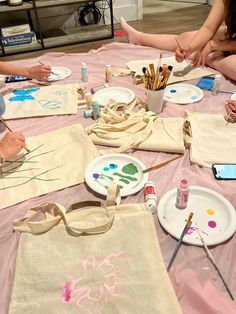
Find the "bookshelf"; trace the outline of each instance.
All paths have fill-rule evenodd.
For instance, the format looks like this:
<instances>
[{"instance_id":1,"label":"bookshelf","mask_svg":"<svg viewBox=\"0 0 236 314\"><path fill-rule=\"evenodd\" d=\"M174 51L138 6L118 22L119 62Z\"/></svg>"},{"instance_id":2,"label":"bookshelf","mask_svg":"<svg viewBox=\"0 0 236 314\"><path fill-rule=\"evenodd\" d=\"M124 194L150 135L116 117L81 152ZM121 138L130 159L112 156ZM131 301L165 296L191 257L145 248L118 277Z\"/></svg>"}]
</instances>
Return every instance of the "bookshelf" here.
<instances>
[{"instance_id":1,"label":"bookshelf","mask_svg":"<svg viewBox=\"0 0 236 314\"><path fill-rule=\"evenodd\" d=\"M96 24L92 25L88 25L81 27L75 27L62 30L58 29L51 33L46 34L42 32L42 22L40 19L40 14L42 17L42 9L61 6L76 5L79 7L88 3L94 3L102 1L100 0L54 0L42 1L33 0L29 1L24 1L22 5L18 6L9 6L4 2L0 2L0 19L2 14L8 14L15 13L18 11L26 11L28 22L32 31L36 33L37 38L37 42L32 45L22 45L6 47L3 44L1 39L0 42L0 56L36 50L56 47L81 43L84 42L113 38L114 36L113 11L112 0L109 0L109 13L111 24L109 25L100 25ZM34 15L34 24L32 20L32 15Z\"/></svg>"}]
</instances>

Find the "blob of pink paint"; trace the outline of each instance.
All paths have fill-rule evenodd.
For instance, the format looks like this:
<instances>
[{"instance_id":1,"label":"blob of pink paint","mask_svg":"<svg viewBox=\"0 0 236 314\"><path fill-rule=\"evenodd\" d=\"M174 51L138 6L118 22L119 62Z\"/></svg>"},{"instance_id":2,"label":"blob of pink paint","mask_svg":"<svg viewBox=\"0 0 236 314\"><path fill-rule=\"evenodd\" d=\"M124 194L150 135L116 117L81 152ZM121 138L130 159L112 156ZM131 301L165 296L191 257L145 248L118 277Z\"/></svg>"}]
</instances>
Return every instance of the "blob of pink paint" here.
<instances>
[{"instance_id":1,"label":"blob of pink paint","mask_svg":"<svg viewBox=\"0 0 236 314\"><path fill-rule=\"evenodd\" d=\"M214 221L210 221L209 220L208 225L210 228L215 228L216 226L216 222Z\"/></svg>"}]
</instances>

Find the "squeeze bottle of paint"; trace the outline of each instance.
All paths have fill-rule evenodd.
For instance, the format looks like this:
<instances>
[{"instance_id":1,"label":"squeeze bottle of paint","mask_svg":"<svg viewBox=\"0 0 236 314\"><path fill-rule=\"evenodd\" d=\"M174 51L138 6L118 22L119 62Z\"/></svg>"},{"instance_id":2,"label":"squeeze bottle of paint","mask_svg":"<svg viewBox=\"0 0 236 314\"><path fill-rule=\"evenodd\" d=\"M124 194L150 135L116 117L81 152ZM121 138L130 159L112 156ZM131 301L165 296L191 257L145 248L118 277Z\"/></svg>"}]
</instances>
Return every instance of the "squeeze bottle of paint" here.
<instances>
[{"instance_id":1,"label":"squeeze bottle of paint","mask_svg":"<svg viewBox=\"0 0 236 314\"><path fill-rule=\"evenodd\" d=\"M219 74L217 74L215 75L214 84L212 88L212 95L214 95L214 96L218 94L220 89L221 80L222 76Z\"/></svg>"},{"instance_id":2,"label":"squeeze bottle of paint","mask_svg":"<svg viewBox=\"0 0 236 314\"><path fill-rule=\"evenodd\" d=\"M105 72L105 80L108 84L112 79L111 65L106 65Z\"/></svg>"},{"instance_id":3,"label":"squeeze bottle of paint","mask_svg":"<svg viewBox=\"0 0 236 314\"><path fill-rule=\"evenodd\" d=\"M101 109L100 105L97 101L93 101L92 106L93 118L96 120L99 118Z\"/></svg>"},{"instance_id":4,"label":"squeeze bottle of paint","mask_svg":"<svg viewBox=\"0 0 236 314\"><path fill-rule=\"evenodd\" d=\"M182 179L179 184L177 188L176 206L179 209L185 209L187 207L189 192L189 185L187 180L186 179Z\"/></svg>"},{"instance_id":5,"label":"squeeze bottle of paint","mask_svg":"<svg viewBox=\"0 0 236 314\"><path fill-rule=\"evenodd\" d=\"M91 93L93 94L99 90L100 90L104 88L108 88L109 86L106 82L105 84L96 86L92 88L91 89Z\"/></svg>"},{"instance_id":6,"label":"squeeze bottle of paint","mask_svg":"<svg viewBox=\"0 0 236 314\"><path fill-rule=\"evenodd\" d=\"M3 97L4 96L0 94L0 115L1 117L4 113L6 109L5 102Z\"/></svg>"},{"instance_id":7,"label":"squeeze bottle of paint","mask_svg":"<svg viewBox=\"0 0 236 314\"><path fill-rule=\"evenodd\" d=\"M82 75L81 79L83 82L87 82L88 80L87 72L87 68L86 63L81 63L81 75Z\"/></svg>"},{"instance_id":8,"label":"squeeze bottle of paint","mask_svg":"<svg viewBox=\"0 0 236 314\"><path fill-rule=\"evenodd\" d=\"M86 92L85 94L85 98L87 105L87 109L91 109L92 107L93 98L91 93L90 92Z\"/></svg>"},{"instance_id":9,"label":"squeeze bottle of paint","mask_svg":"<svg viewBox=\"0 0 236 314\"><path fill-rule=\"evenodd\" d=\"M155 183L152 181L148 181L145 185L144 189L144 193L145 201L148 206L153 214L157 211L157 204L158 198Z\"/></svg>"}]
</instances>

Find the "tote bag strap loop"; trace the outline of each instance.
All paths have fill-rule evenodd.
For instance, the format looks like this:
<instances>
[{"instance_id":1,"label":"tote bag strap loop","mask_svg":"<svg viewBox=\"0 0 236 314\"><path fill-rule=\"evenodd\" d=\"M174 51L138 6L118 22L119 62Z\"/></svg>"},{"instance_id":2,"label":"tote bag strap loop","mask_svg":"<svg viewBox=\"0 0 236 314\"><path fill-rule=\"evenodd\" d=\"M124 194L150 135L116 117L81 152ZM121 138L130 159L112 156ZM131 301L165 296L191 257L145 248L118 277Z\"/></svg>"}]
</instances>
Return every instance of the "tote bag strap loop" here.
<instances>
[{"instance_id":1,"label":"tote bag strap loop","mask_svg":"<svg viewBox=\"0 0 236 314\"><path fill-rule=\"evenodd\" d=\"M71 205L67 212L62 205L56 203L52 203L34 208L29 211L25 217L17 219L13 221L13 229L18 231L31 233L32 234L43 234L63 221L64 224L68 233L75 236L83 234L90 234L103 233L109 230L114 220L115 215L116 205L120 203L119 189L117 185L112 184L108 189L108 194L106 204L104 205L97 201L89 201L81 202ZM47 216L42 220L36 220L43 212ZM76 209L85 208L86 206L87 209L74 211Z\"/></svg>"}]
</instances>

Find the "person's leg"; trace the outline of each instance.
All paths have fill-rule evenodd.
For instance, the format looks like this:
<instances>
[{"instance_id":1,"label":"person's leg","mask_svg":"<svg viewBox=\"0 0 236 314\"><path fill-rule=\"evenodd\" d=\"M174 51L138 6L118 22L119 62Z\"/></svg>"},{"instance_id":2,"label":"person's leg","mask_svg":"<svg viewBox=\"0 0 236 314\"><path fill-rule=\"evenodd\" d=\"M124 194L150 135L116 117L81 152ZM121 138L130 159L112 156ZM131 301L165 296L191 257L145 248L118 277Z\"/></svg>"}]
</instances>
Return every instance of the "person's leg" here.
<instances>
[{"instance_id":1,"label":"person's leg","mask_svg":"<svg viewBox=\"0 0 236 314\"><path fill-rule=\"evenodd\" d=\"M207 65L222 73L222 74L226 76L232 80L236 81L236 54L233 54L229 56L225 57L222 52L216 52L216 53L209 57L209 58L207 61Z\"/></svg>"},{"instance_id":2,"label":"person's leg","mask_svg":"<svg viewBox=\"0 0 236 314\"><path fill-rule=\"evenodd\" d=\"M127 23L123 17L120 17L120 23L122 28L127 32L129 43L139 45L149 46L154 48L172 51L175 51L177 48L177 44L175 38L177 38L180 43L192 40L192 39L196 32L187 32L180 35L164 34L149 34L140 32L136 30Z\"/></svg>"}]
</instances>

